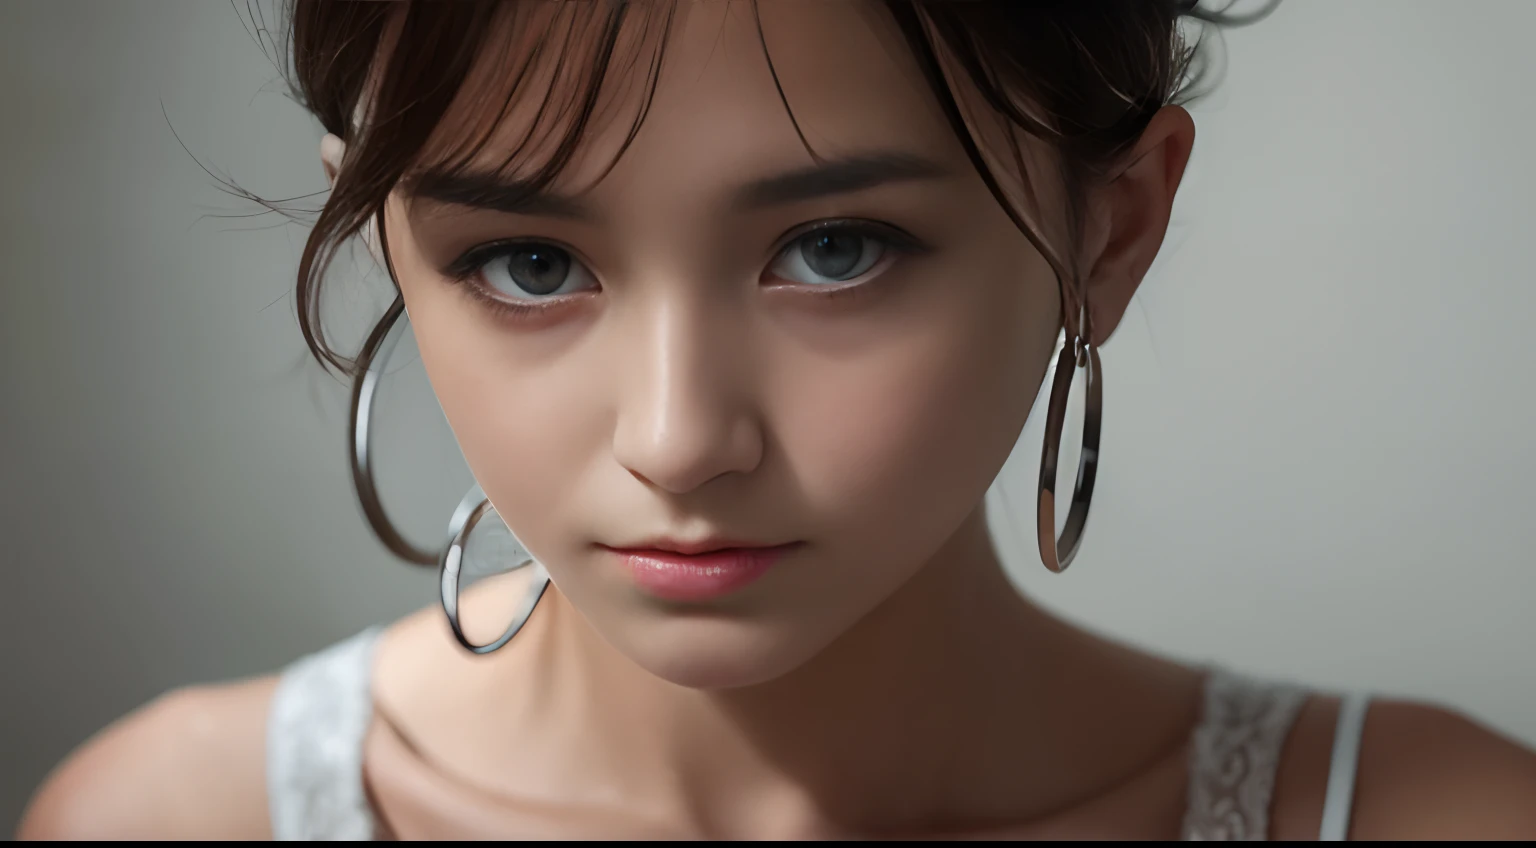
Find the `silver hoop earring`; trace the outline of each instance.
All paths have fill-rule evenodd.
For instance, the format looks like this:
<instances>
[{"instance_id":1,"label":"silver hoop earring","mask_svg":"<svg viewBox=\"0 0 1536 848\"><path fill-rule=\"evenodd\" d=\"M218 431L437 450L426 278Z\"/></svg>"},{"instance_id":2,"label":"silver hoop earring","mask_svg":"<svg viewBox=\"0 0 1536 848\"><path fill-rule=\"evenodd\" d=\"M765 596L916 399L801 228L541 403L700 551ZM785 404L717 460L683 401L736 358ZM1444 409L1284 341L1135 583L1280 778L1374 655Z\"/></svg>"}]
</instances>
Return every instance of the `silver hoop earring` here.
<instances>
[{"instance_id":1,"label":"silver hoop earring","mask_svg":"<svg viewBox=\"0 0 1536 848\"><path fill-rule=\"evenodd\" d=\"M493 507L477 484L465 495L450 521L448 541L439 554L416 546L406 540L386 514L374 484L371 460L371 426L375 397L390 355L406 325L400 318L405 315L403 298L398 296L367 337L357 361L361 373L354 385L350 416L351 442L351 463L354 486L366 518L373 532L394 555L414 565L437 565L440 572L440 600L453 635L464 648L476 654L486 654L505 646L526 623L551 581L547 573L517 541L512 570L530 566L536 569L523 605L503 635L489 644L475 645L464 635L458 613L459 590L468 535Z\"/></svg>"},{"instance_id":2,"label":"silver hoop earring","mask_svg":"<svg viewBox=\"0 0 1536 848\"><path fill-rule=\"evenodd\" d=\"M1058 357L1047 414L1039 482L1037 525L1040 556L1045 567L1056 574L1070 566L1080 546L1090 506L1098 463L1102 414L1102 368L1097 348L1086 339L1085 321L1079 321L1078 332L1065 341ZM1082 444L1076 481L1065 526L1059 540L1055 534L1056 499L1055 494L1059 450L1069 394L1075 371L1079 367L1085 368L1087 382Z\"/></svg>"},{"instance_id":3,"label":"silver hoop earring","mask_svg":"<svg viewBox=\"0 0 1536 848\"><path fill-rule=\"evenodd\" d=\"M441 604L453 634L461 646L475 654L488 654L506 645L526 624L549 585L550 578L545 568L530 555L512 533L516 548L512 570L534 568L531 582L517 614L502 635L489 644L479 645L470 642L463 633L458 608L461 575L468 538L475 527L493 507L477 484L463 497L450 522L450 536L442 556L440 571Z\"/></svg>"},{"instance_id":4,"label":"silver hoop earring","mask_svg":"<svg viewBox=\"0 0 1536 848\"><path fill-rule=\"evenodd\" d=\"M351 443L350 447L351 467L354 487L366 519L376 536L392 554L409 563L424 566L437 565L440 558L436 553L413 545L402 536L385 512L375 486L371 461L371 427L375 396L390 355L406 325L400 319L405 312L403 298L398 296L370 333L357 360L360 375L354 384L350 415Z\"/></svg>"}]
</instances>

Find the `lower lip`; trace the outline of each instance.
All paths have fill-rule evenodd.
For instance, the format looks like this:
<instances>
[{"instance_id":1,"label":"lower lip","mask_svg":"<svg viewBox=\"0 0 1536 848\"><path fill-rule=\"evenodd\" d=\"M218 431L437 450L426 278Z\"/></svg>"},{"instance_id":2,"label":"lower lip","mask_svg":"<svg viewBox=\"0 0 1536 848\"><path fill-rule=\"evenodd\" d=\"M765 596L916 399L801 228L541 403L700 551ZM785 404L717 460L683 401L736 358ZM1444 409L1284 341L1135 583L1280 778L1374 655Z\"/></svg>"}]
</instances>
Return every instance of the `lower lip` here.
<instances>
[{"instance_id":1,"label":"lower lip","mask_svg":"<svg viewBox=\"0 0 1536 848\"><path fill-rule=\"evenodd\" d=\"M722 597L738 590L757 580L800 543L794 543L768 548L736 548L695 555L685 555L667 551L607 549L618 557L631 574L640 589L662 599L676 601L703 601Z\"/></svg>"}]
</instances>

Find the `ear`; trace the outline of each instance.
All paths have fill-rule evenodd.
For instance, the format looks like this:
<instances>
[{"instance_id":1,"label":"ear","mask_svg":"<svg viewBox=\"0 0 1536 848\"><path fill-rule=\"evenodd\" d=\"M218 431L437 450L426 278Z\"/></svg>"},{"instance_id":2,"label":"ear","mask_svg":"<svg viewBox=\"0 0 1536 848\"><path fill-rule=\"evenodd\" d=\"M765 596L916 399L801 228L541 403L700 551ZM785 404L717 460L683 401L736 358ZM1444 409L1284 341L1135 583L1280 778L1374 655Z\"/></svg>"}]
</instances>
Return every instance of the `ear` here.
<instances>
[{"instance_id":1,"label":"ear","mask_svg":"<svg viewBox=\"0 0 1536 848\"><path fill-rule=\"evenodd\" d=\"M346 145L344 141L334 134L328 133L322 137L320 144L320 153L321 163L331 187L334 188L345 155Z\"/></svg>"},{"instance_id":2,"label":"ear","mask_svg":"<svg viewBox=\"0 0 1536 848\"><path fill-rule=\"evenodd\" d=\"M1084 291L1088 302L1093 344L1101 344L1112 335L1160 248L1169 223L1173 201L1189 159L1195 136L1194 122L1186 110L1178 106L1165 106L1155 115L1132 150L1121 159L1120 171L1090 193L1084 243Z\"/></svg>"},{"instance_id":3,"label":"ear","mask_svg":"<svg viewBox=\"0 0 1536 848\"><path fill-rule=\"evenodd\" d=\"M330 187L334 189L342 167L346 152L346 143L336 135L327 132L320 141L320 155L322 167L326 174ZM363 228L362 237L369 252L380 268L386 267L377 235L376 222L371 218Z\"/></svg>"}]
</instances>

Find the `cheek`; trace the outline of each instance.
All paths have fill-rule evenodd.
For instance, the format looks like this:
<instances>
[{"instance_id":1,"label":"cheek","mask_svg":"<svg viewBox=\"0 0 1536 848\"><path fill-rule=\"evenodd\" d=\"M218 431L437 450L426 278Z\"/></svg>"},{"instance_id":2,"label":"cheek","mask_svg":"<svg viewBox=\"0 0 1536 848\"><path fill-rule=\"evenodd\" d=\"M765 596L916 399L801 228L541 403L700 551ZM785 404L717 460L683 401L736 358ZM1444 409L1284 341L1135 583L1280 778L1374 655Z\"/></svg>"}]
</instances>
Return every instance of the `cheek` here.
<instances>
[{"instance_id":1,"label":"cheek","mask_svg":"<svg viewBox=\"0 0 1536 848\"><path fill-rule=\"evenodd\" d=\"M567 332L519 333L499 324L481 304L437 280L397 214L391 226L392 255L424 368L459 446L477 481L522 543L538 556L560 553L559 540L566 535L569 511L558 507L570 501L584 463L589 463L604 420L594 407L593 372L570 353L581 328L573 322Z\"/></svg>"},{"instance_id":2,"label":"cheek","mask_svg":"<svg viewBox=\"0 0 1536 848\"><path fill-rule=\"evenodd\" d=\"M929 300L917 321L905 322L851 357L810 364L785 377L774 409L794 477L820 527L832 538L863 552L862 560L888 545L900 545L902 560L935 551L982 499L1019 436L1041 380L1054 338L1047 285L1019 272L1019 263L992 271L965 292Z\"/></svg>"},{"instance_id":3,"label":"cheek","mask_svg":"<svg viewBox=\"0 0 1536 848\"><path fill-rule=\"evenodd\" d=\"M412 303L412 317L424 366L460 448L479 483L520 541L541 560L563 555L562 540L570 538L570 510L560 506L571 503L585 467L591 461L601 436L601 410L594 408L593 373L574 358L539 354L521 343L516 334L495 326L469 305L427 297L428 303Z\"/></svg>"}]
</instances>

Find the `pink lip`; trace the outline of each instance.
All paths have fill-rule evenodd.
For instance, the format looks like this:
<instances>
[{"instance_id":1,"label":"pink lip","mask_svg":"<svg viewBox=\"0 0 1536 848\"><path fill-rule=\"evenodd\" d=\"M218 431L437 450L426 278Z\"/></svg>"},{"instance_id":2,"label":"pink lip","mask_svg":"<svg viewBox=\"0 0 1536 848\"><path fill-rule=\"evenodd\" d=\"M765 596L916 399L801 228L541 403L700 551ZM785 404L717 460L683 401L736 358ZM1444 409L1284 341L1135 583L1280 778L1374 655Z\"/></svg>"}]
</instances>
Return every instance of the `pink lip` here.
<instances>
[{"instance_id":1,"label":"pink lip","mask_svg":"<svg viewBox=\"0 0 1536 848\"><path fill-rule=\"evenodd\" d=\"M771 547L738 547L693 554L684 554L669 550L604 548L617 556L622 564L629 569L639 588L659 598L676 601L702 601L721 597L742 588L758 579L787 554L800 546L799 542Z\"/></svg>"}]
</instances>

